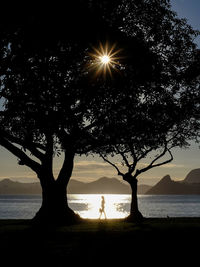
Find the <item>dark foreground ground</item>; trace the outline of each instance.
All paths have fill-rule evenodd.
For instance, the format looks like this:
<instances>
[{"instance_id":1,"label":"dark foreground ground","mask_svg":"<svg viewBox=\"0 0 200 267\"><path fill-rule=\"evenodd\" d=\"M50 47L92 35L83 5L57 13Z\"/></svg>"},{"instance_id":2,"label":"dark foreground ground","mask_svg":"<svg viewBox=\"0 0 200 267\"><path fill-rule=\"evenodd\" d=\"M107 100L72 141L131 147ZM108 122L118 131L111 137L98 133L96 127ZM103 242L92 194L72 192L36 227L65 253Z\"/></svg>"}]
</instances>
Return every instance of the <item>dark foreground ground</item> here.
<instances>
[{"instance_id":1,"label":"dark foreground ground","mask_svg":"<svg viewBox=\"0 0 200 267\"><path fill-rule=\"evenodd\" d=\"M128 223L122 220L86 220L76 225L66 226L33 226L29 220L0 220L0 254L1 266L30 266L77 266L80 264L83 266L121 266L139 266L143 265L160 266L175 265L179 266L182 263L192 266L196 265L200 260L200 218L158 218L154 219L147 219L141 224Z\"/></svg>"}]
</instances>

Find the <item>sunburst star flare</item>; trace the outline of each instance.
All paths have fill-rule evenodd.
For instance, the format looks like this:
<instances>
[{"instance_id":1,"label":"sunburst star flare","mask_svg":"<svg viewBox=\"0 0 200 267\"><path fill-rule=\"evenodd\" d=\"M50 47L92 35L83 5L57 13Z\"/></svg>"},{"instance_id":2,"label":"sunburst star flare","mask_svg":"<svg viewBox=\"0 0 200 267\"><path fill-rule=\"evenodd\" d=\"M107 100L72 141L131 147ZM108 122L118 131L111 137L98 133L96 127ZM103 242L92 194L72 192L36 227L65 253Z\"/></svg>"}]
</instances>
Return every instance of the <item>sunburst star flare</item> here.
<instances>
[{"instance_id":1,"label":"sunburst star flare","mask_svg":"<svg viewBox=\"0 0 200 267\"><path fill-rule=\"evenodd\" d=\"M93 51L88 53L90 57L90 58L88 66L88 70L94 72L94 77L98 76L103 74L105 77L108 73L111 77L112 75L112 71L119 71L121 57L120 56L121 49L117 49L116 46L116 42L112 45L110 45L107 41L104 46L102 43L99 43L99 48L93 47L92 48Z\"/></svg>"}]
</instances>

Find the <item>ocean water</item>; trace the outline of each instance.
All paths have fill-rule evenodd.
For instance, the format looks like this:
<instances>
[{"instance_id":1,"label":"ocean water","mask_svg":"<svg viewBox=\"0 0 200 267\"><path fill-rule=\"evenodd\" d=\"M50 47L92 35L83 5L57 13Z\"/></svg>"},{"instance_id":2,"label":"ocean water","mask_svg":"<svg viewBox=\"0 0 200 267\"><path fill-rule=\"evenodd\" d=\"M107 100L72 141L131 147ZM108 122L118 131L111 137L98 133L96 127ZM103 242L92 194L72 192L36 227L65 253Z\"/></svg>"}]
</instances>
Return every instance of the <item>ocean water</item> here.
<instances>
[{"instance_id":1,"label":"ocean water","mask_svg":"<svg viewBox=\"0 0 200 267\"><path fill-rule=\"evenodd\" d=\"M200 217L200 195L138 195L138 201L139 209L145 217ZM40 195L0 195L0 219L31 219L40 208L42 200ZM99 218L99 209L101 206L101 195L95 194L69 194L68 197L69 206L83 218ZM107 218L122 218L128 216L130 207L130 202L131 198L130 195L123 195L105 194L105 212Z\"/></svg>"}]
</instances>

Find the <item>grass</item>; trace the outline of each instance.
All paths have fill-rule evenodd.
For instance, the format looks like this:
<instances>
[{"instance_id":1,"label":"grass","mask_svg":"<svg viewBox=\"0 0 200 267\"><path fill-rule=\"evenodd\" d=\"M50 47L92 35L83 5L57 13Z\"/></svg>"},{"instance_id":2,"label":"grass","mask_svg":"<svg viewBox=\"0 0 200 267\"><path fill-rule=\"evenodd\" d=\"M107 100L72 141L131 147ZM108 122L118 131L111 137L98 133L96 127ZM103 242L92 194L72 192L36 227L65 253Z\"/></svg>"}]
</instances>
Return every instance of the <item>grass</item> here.
<instances>
[{"instance_id":1,"label":"grass","mask_svg":"<svg viewBox=\"0 0 200 267\"><path fill-rule=\"evenodd\" d=\"M200 218L157 218L153 219L149 218L142 223L138 224L127 222L121 219L111 220L83 220L83 222L75 225L54 227L52 226L33 226L30 220L0 220L0 247L1 259L8 264L3 266L11 266L11 264L41 264L42 261L46 267L48 263L55 264L55 266L68 266L68 261L74 263L70 266L76 266L80 264L91 266L111 263L111 266L121 263L124 264L137 261L143 264L163 265L161 263L169 264L175 260L183 260L185 264L188 260L190 264L198 258L199 252L200 228Z\"/></svg>"}]
</instances>

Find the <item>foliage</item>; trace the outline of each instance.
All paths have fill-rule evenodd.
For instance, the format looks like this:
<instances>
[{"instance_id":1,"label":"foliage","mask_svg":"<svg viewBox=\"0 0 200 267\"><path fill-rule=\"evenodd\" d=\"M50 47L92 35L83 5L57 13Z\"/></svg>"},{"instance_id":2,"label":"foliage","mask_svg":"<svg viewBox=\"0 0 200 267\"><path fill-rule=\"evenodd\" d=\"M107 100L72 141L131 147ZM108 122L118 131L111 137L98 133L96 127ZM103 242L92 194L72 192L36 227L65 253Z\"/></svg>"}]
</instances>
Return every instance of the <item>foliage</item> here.
<instances>
[{"instance_id":1,"label":"foliage","mask_svg":"<svg viewBox=\"0 0 200 267\"><path fill-rule=\"evenodd\" d=\"M60 6L51 6L47 9L34 9L30 12L24 13L5 13L1 20L1 64L0 68L1 82L0 98L5 102L0 114L0 143L19 158L19 163L27 165L37 172L40 167L39 163L50 162L55 154L59 155L62 151L74 154L86 154L92 151L99 153L108 161L107 154L122 156L122 161L128 168L129 173L141 173L136 169L136 164L155 150L156 156L143 171L172 160L171 148L188 146L188 141L194 138L198 128L198 112L197 79L188 79L188 72L194 64L196 55L196 47L193 41L198 34L184 19L179 19L175 13L170 9L170 2L166 0L147 0L100 1L90 0L86 1L78 0L69 2L67 10ZM119 72L113 72L111 77L93 79L88 71L84 66L89 61L88 52L93 45L97 45L100 39L104 43L108 39L110 47L114 43L121 51L119 62ZM157 163L167 152L171 158ZM28 156L27 151L37 159ZM9 23L4 21L7 15Z\"/></svg>"},{"instance_id":2,"label":"foliage","mask_svg":"<svg viewBox=\"0 0 200 267\"><path fill-rule=\"evenodd\" d=\"M0 114L0 144L6 148L19 158L19 163L27 165L38 173L39 161L43 166L45 161L51 162L54 155L67 151L73 154L83 154L89 152L93 144L90 137L92 134L88 119L91 112L91 106L98 105L97 94L104 94L94 84L90 86L84 71L84 64L90 40L96 41L95 29L99 35L104 26L98 10L93 14L94 9L88 8L89 2L77 1L69 2L67 11L60 6L53 7L50 3L48 9L34 9L26 13L25 11L13 14L10 10L6 13L9 20L4 21L5 17L1 18L1 64L0 68L1 82L0 97L3 102L3 107Z\"/></svg>"},{"instance_id":3,"label":"foliage","mask_svg":"<svg viewBox=\"0 0 200 267\"><path fill-rule=\"evenodd\" d=\"M172 150L176 147L185 147L189 146L189 141L196 139L199 132L199 82L195 75L191 79L191 74L198 62L197 55L197 50L194 40L199 33L186 23L186 19L179 19L176 14L171 9L169 1L164 0L156 1L135 1L123 0L117 11L119 16L117 22L119 29L129 37L139 40L147 49L147 53L144 57L139 53L139 62L145 69L136 66L134 70L132 65L125 65L125 77L126 81L115 95L121 100L117 102L117 109L110 107L110 103L103 107L105 113L107 117L102 128L102 138L109 138L109 145L100 148L100 154L104 160L108 162L115 167L119 175L126 177L124 170L120 169L119 164L114 162L111 156L119 155L122 161L122 165L127 167L125 172L130 175L136 177L142 173L152 168L168 163L173 160ZM150 68L146 72L145 68L149 63ZM145 159L145 164L137 165ZM107 132L105 135L105 128Z\"/></svg>"}]
</instances>

